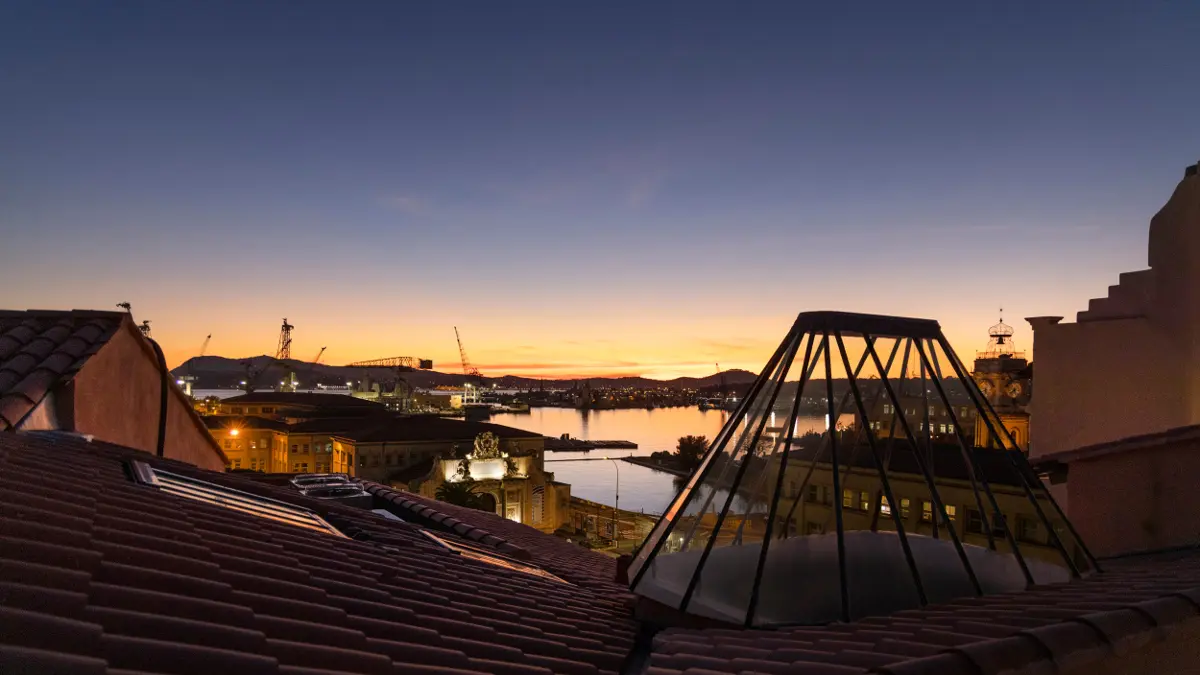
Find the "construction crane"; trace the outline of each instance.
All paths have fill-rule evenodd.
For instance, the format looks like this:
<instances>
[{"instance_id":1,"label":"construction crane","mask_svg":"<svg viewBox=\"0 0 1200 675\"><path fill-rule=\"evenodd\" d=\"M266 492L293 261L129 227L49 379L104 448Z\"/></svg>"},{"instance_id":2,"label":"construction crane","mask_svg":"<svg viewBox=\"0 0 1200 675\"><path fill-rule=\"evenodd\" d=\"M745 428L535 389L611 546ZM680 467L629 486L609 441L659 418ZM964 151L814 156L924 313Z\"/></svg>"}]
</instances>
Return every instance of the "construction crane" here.
<instances>
[{"instance_id":1,"label":"construction crane","mask_svg":"<svg viewBox=\"0 0 1200 675\"><path fill-rule=\"evenodd\" d=\"M464 375L475 378L482 382L482 376L479 370L471 365L466 353L460 337L456 327L454 327L456 339L460 353L460 359Z\"/></svg>"},{"instance_id":2,"label":"construction crane","mask_svg":"<svg viewBox=\"0 0 1200 675\"><path fill-rule=\"evenodd\" d=\"M320 349L315 357L311 361L312 366L316 366L319 362L324 352L328 348L323 346Z\"/></svg>"},{"instance_id":3,"label":"construction crane","mask_svg":"<svg viewBox=\"0 0 1200 675\"><path fill-rule=\"evenodd\" d=\"M294 326L288 323L287 319L283 318L275 359L282 360L291 358L291 349L292 339L291 334Z\"/></svg>"},{"instance_id":4,"label":"construction crane","mask_svg":"<svg viewBox=\"0 0 1200 675\"><path fill-rule=\"evenodd\" d=\"M183 383L185 395L192 396L193 385L197 378L193 374L193 366L196 360L204 356L209 345L212 335L208 334L203 342L197 356L187 361L187 374L179 379Z\"/></svg>"}]
</instances>

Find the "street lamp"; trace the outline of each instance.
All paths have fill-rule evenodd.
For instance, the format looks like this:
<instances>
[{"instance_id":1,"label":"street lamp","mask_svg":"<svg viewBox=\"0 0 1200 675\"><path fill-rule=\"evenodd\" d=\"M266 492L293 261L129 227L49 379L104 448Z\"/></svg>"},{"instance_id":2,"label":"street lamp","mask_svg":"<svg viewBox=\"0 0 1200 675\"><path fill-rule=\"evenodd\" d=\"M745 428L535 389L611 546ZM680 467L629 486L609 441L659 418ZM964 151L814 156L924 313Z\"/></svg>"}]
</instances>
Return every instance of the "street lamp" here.
<instances>
[{"instance_id":1,"label":"street lamp","mask_svg":"<svg viewBox=\"0 0 1200 675\"><path fill-rule=\"evenodd\" d=\"M613 519L613 523L614 547L619 540L618 516L619 504L619 464L617 460L606 456L603 459L613 462L616 472L615 498L614 502Z\"/></svg>"}]
</instances>

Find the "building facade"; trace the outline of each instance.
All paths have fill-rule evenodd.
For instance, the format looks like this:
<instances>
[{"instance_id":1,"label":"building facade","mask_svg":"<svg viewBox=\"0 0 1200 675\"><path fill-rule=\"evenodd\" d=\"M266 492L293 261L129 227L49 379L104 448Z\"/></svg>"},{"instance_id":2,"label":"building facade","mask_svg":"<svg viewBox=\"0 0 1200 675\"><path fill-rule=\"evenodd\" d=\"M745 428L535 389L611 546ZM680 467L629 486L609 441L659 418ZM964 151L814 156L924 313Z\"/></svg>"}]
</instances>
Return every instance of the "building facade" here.
<instances>
[{"instance_id":1,"label":"building facade","mask_svg":"<svg viewBox=\"0 0 1200 675\"><path fill-rule=\"evenodd\" d=\"M1120 274L1119 283L1109 287L1106 297L1091 300L1087 310L1079 312L1074 323L1063 323L1060 315L1027 318L1033 328L1038 367L1038 392L1031 405L1031 458L1090 445L1200 423L1200 177L1197 165L1191 165L1165 205L1149 222L1148 269Z\"/></svg>"},{"instance_id":2,"label":"building facade","mask_svg":"<svg viewBox=\"0 0 1200 675\"><path fill-rule=\"evenodd\" d=\"M156 344L142 333L126 311L31 311L0 311L0 431L55 431L75 433L161 455L213 470L222 469L226 459L191 404L167 369Z\"/></svg>"},{"instance_id":3,"label":"building facade","mask_svg":"<svg viewBox=\"0 0 1200 675\"><path fill-rule=\"evenodd\" d=\"M999 323L989 328L989 344L985 351L977 353L972 376L979 389L999 418L999 422L1018 448L1027 453L1029 449L1030 403L1032 395L1032 367L1024 353L1016 350L1012 341L1013 329L1000 319ZM974 419L975 446L999 448L984 418Z\"/></svg>"}]
</instances>

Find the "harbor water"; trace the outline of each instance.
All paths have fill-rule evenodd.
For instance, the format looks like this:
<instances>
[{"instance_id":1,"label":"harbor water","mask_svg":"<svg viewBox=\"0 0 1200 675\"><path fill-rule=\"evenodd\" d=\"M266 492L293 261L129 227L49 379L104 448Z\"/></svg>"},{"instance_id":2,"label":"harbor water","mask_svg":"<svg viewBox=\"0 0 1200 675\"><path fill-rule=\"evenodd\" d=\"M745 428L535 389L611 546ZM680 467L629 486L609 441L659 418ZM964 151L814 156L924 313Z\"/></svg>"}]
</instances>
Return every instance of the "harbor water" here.
<instances>
[{"instance_id":1,"label":"harbor water","mask_svg":"<svg viewBox=\"0 0 1200 675\"><path fill-rule=\"evenodd\" d=\"M613 505L616 496L617 474L619 470L621 508L658 514L665 510L676 491L676 476L630 463L604 461L603 457L646 456L660 450L674 450L680 437L688 435L705 436L712 441L731 414L722 410L702 410L692 406L652 409L577 410L572 408L534 407L529 414L498 414L490 416L490 422L555 437L565 434L581 440L630 440L639 446L636 450L594 450L587 452L547 452L545 469L554 473L556 480L571 484L572 495L607 505ZM199 396L214 395L225 398L242 392L209 390L195 392ZM816 429L825 420L815 418L802 420L801 426Z\"/></svg>"}]
</instances>

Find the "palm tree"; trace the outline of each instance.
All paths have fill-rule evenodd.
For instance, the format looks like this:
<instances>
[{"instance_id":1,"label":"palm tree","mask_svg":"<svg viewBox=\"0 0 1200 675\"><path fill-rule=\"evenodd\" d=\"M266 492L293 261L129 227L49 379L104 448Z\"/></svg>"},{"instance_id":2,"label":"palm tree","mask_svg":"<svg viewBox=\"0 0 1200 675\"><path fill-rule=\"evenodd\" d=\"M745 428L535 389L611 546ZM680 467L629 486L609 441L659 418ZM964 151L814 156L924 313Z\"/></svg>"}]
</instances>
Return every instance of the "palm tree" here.
<instances>
[{"instance_id":1,"label":"palm tree","mask_svg":"<svg viewBox=\"0 0 1200 675\"><path fill-rule=\"evenodd\" d=\"M484 497L474 491L475 484L473 480L453 482L444 482L436 489L435 496L437 500L464 507L479 510L487 510Z\"/></svg>"}]
</instances>

